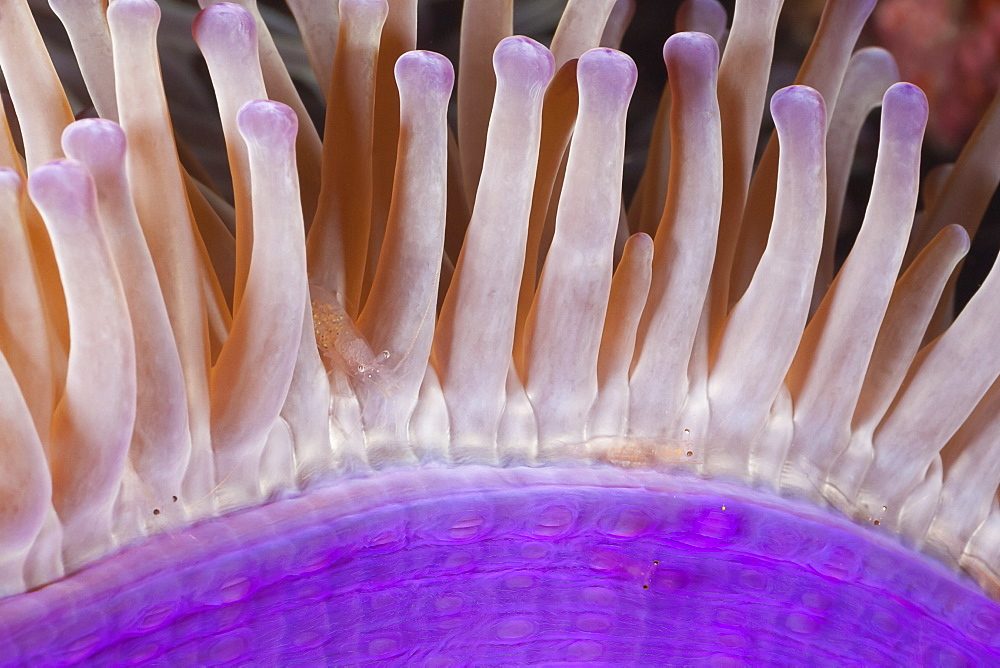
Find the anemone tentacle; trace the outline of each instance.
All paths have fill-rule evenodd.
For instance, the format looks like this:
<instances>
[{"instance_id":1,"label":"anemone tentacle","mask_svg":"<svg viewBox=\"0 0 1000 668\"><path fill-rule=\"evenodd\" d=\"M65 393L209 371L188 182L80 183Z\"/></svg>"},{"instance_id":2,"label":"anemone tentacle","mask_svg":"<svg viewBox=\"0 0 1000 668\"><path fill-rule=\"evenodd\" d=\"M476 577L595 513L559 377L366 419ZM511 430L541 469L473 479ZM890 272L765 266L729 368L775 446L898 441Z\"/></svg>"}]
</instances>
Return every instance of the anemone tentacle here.
<instances>
[{"instance_id":1,"label":"anemone tentacle","mask_svg":"<svg viewBox=\"0 0 1000 668\"><path fill-rule=\"evenodd\" d=\"M18 127L0 143L1 240L9 247L0 294L0 450L10 463L0 479L0 662L236 662L254 660L445 665L498 661L690 662L711 661L1000 662L1000 388L1000 349L990 345L1000 313L1000 269L953 315L954 277L1000 175L989 155L1000 105L994 104L958 161L925 183L924 209L917 210L927 100L881 48L854 49L874 0L830 0L795 83L773 93L768 110L776 130L753 169L781 1L738 0L731 24L716 0L686 0L662 52L670 87L661 98L645 172L633 197L623 186L627 121L638 68L618 47L637 6L629 0L569 0L550 47L512 31L512 1L466 3L454 131L447 115L456 77L448 59L416 47L416 1L288 2L305 42L294 77L279 55L284 30L257 1L203 2L192 28L216 99L228 173L201 164L183 114L170 114L156 42L158 24L177 7L167 0L51 1L71 38L86 89L65 91L31 17L34 0L0 0L0 59ZM845 260L836 260L849 169L865 116L880 106L879 154L864 219ZM327 102L322 137L308 114L310 94ZM73 120L70 103L89 97L100 119ZM302 86L304 67L319 78Z\"/></svg>"}]
</instances>

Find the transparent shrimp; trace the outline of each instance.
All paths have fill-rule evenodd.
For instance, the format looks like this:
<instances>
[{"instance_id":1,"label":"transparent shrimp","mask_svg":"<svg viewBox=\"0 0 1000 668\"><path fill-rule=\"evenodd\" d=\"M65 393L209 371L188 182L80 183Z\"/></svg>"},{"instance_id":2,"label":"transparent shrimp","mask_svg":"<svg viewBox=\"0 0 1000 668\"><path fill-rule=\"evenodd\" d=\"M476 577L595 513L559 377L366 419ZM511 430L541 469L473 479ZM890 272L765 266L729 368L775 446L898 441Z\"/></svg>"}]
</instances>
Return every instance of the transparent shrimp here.
<instances>
[{"instance_id":1,"label":"transparent shrimp","mask_svg":"<svg viewBox=\"0 0 1000 668\"><path fill-rule=\"evenodd\" d=\"M340 369L347 374L355 390L378 390L379 394L387 394L394 374L387 364L391 354L387 349L375 354L335 295L320 287L311 284L310 291L314 330L319 351L328 363L328 369L332 366Z\"/></svg>"}]
</instances>

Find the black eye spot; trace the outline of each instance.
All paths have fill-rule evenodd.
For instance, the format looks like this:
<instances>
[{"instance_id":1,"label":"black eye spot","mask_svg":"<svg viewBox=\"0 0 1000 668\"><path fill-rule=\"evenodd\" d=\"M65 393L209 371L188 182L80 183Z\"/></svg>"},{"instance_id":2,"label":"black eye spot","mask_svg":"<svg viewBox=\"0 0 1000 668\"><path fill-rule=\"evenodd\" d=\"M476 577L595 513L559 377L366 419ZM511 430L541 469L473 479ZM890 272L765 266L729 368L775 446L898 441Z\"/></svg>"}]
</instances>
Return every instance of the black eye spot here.
<instances>
[{"instance_id":1,"label":"black eye spot","mask_svg":"<svg viewBox=\"0 0 1000 668\"><path fill-rule=\"evenodd\" d=\"M154 509L153 512L154 515L159 515L161 511L158 509Z\"/></svg>"},{"instance_id":2,"label":"black eye spot","mask_svg":"<svg viewBox=\"0 0 1000 668\"><path fill-rule=\"evenodd\" d=\"M177 502L178 500L178 498L175 494L172 498L173 502Z\"/></svg>"},{"instance_id":3,"label":"black eye spot","mask_svg":"<svg viewBox=\"0 0 1000 668\"><path fill-rule=\"evenodd\" d=\"M649 589L649 585L648 584L644 584L643 587L644 590L648 590Z\"/></svg>"}]
</instances>

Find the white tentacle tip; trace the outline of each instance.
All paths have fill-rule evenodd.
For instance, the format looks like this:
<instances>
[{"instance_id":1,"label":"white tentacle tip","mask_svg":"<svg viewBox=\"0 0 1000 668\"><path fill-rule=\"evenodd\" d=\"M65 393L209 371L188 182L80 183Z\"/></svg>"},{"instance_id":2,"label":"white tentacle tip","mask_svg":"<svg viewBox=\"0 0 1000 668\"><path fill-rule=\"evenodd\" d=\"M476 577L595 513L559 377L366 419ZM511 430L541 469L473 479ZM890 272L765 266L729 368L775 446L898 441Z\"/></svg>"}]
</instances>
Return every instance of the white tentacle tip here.
<instances>
[{"instance_id":1,"label":"white tentacle tip","mask_svg":"<svg viewBox=\"0 0 1000 668\"><path fill-rule=\"evenodd\" d=\"M94 217L96 209L96 196L93 180L84 165L74 160L64 160L46 163L36 168L29 176L28 189L29 195L41 212L58 224L73 224L82 217Z\"/></svg>"},{"instance_id":2,"label":"white tentacle tip","mask_svg":"<svg viewBox=\"0 0 1000 668\"><path fill-rule=\"evenodd\" d=\"M826 111L825 102L821 94L814 89L803 85L792 85L777 91L772 97L770 107L773 120L779 136L793 134L803 138L810 137L812 141L805 141L795 146L804 152L813 152L815 143L821 142L825 143L826 125ZM788 146L783 144L782 149L787 150Z\"/></svg>"},{"instance_id":3,"label":"white tentacle tip","mask_svg":"<svg viewBox=\"0 0 1000 668\"><path fill-rule=\"evenodd\" d=\"M452 64L442 55L427 51L418 51L405 52L397 61L394 70L395 79L402 95L425 95L446 100L450 96L454 82L454 72Z\"/></svg>"},{"instance_id":4,"label":"white tentacle tip","mask_svg":"<svg viewBox=\"0 0 1000 668\"><path fill-rule=\"evenodd\" d=\"M281 103L268 100L252 100L243 105L237 115L237 126L247 144L275 148L293 144L298 130L298 119L291 108Z\"/></svg>"},{"instance_id":5,"label":"white tentacle tip","mask_svg":"<svg viewBox=\"0 0 1000 668\"><path fill-rule=\"evenodd\" d=\"M61 140L62 147L67 156L83 163L94 173L108 171L118 168L125 159L127 142L125 134L121 127L112 121L101 119L84 119L70 124L63 132Z\"/></svg>"},{"instance_id":6,"label":"white tentacle tip","mask_svg":"<svg viewBox=\"0 0 1000 668\"><path fill-rule=\"evenodd\" d=\"M719 62L719 50L717 42L709 35L698 32L681 32L673 35L666 40L663 49L663 60L672 77L680 76L686 78L703 76L707 73L714 75L718 68ZM686 86L683 80L679 86Z\"/></svg>"},{"instance_id":7,"label":"white tentacle tip","mask_svg":"<svg viewBox=\"0 0 1000 668\"><path fill-rule=\"evenodd\" d=\"M580 57L577 68L577 73L581 94L585 98L603 99L618 104L627 104L630 99L637 80L637 71L634 61L626 54L612 49L598 48L587 51Z\"/></svg>"},{"instance_id":8,"label":"white tentacle tip","mask_svg":"<svg viewBox=\"0 0 1000 668\"><path fill-rule=\"evenodd\" d=\"M230 3L218 3L205 8L195 18L192 27L192 34L201 51L214 50L225 51L227 57L231 58L256 57L257 41L257 31L255 19L246 8Z\"/></svg>"},{"instance_id":9,"label":"white tentacle tip","mask_svg":"<svg viewBox=\"0 0 1000 668\"><path fill-rule=\"evenodd\" d=\"M899 135L903 139L917 144L921 141L928 117L928 104L926 96L919 87L910 83L903 82L895 84L888 88L883 98L883 123L884 127Z\"/></svg>"},{"instance_id":10,"label":"white tentacle tip","mask_svg":"<svg viewBox=\"0 0 1000 668\"><path fill-rule=\"evenodd\" d=\"M536 41L524 36L511 36L501 41L494 52L493 63L499 85L505 85L518 88L533 95L541 95L555 73L554 57L548 49Z\"/></svg>"}]
</instances>

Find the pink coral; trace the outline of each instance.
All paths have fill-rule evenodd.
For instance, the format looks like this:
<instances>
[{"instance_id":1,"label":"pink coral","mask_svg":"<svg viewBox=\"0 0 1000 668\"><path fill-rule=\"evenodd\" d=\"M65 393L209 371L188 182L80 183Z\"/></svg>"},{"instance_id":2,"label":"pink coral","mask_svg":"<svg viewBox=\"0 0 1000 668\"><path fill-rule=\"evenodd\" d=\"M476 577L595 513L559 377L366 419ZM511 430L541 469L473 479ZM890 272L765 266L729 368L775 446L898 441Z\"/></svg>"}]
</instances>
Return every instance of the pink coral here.
<instances>
[{"instance_id":1,"label":"pink coral","mask_svg":"<svg viewBox=\"0 0 1000 668\"><path fill-rule=\"evenodd\" d=\"M980 116L995 94L1000 83L1000 3L994 0L883 0L874 12L873 25L880 43L892 52L899 64L901 75L921 87L927 93L932 113L928 125L928 138L946 151L955 151L967 140Z\"/></svg>"}]
</instances>

